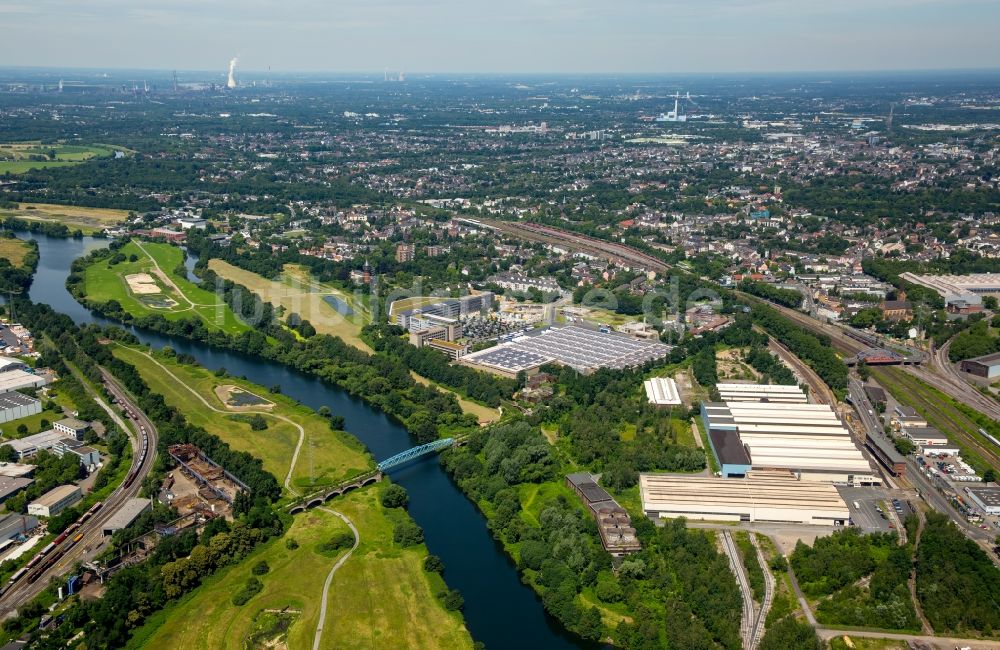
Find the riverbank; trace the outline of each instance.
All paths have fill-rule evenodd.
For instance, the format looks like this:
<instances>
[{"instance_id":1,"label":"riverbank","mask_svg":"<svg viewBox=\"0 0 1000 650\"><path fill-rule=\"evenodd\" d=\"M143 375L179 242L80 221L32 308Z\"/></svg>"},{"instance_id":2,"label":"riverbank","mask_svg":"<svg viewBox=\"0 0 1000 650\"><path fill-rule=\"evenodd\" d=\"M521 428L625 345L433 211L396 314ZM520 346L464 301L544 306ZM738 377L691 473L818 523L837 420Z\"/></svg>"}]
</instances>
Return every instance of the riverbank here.
<instances>
[{"instance_id":1,"label":"riverbank","mask_svg":"<svg viewBox=\"0 0 1000 650\"><path fill-rule=\"evenodd\" d=\"M441 469L437 459L431 456L392 470L393 481L404 486L410 494L409 514L423 529L427 548L443 560L449 585L459 590L465 599L464 617L473 637L491 647L534 647L558 650L580 647L578 639L568 637L557 622L546 615L534 593L521 582L514 566L488 533L484 518ZM193 331L175 335L131 326L130 331L143 342L158 347L169 346L178 353L193 355L209 372L225 367L232 376L243 376L260 385L281 385L282 393L316 410L325 405L345 418L345 429L363 442L376 459L387 458L414 445L414 441L394 418L339 386L336 376L327 376L316 368L298 370L298 363L285 363L242 349L223 347L230 339L221 340L220 346L194 336ZM79 323L112 324L76 301L67 289L66 282L73 260L109 242L92 238L66 239L21 232L19 237L39 239L41 259L29 297L38 302L47 302ZM331 340L320 351L353 360L357 351L347 346L339 347Z\"/></svg>"}]
</instances>

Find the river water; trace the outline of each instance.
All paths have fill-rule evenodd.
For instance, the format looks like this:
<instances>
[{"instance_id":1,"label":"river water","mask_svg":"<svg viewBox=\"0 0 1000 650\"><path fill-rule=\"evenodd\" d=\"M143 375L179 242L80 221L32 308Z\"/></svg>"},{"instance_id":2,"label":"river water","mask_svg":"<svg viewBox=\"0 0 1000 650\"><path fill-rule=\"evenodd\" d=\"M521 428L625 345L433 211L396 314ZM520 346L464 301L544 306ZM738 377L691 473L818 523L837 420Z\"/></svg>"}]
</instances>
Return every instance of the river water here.
<instances>
[{"instance_id":1,"label":"river water","mask_svg":"<svg viewBox=\"0 0 1000 650\"><path fill-rule=\"evenodd\" d=\"M465 599L464 617L474 639L483 642L489 649L528 648L558 649L583 647L584 642L567 634L560 624L545 613L539 599L530 588L521 583L515 567L486 529L486 520L444 472L434 454L392 471L391 480L404 486L410 494L409 514L423 528L430 553L440 556L446 566L445 577L450 587L460 590ZM190 354L211 371L223 367L230 373L264 386L280 385L283 393L317 410L324 405L345 418L346 430L363 442L377 459L382 460L414 445L406 429L382 413L334 386L279 364L185 340L133 328L132 332L142 341L158 348L168 345L178 352ZM82 307L68 292L64 286L72 260L107 244L107 239L63 239L28 233L17 233L20 238L37 240L41 259L29 295L34 302L46 303L79 323L115 324ZM187 259L188 270L193 270L194 259Z\"/></svg>"}]
</instances>

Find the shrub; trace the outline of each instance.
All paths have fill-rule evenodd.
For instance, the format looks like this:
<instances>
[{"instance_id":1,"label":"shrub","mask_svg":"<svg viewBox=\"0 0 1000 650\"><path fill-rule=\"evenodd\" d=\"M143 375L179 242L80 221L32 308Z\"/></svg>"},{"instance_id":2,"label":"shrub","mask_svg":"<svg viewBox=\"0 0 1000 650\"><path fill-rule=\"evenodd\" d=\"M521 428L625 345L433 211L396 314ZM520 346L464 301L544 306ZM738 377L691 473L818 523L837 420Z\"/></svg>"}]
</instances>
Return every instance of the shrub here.
<instances>
[{"instance_id":1,"label":"shrub","mask_svg":"<svg viewBox=\"0 0 1000 650\"><path fill-rule=\"evenodd\" d=\"M336 534L331 538L320 545L320 552L335 552L345 548L349 548L353 547L355 540L353 533L347 531L343 531Z\"/></svg>"},{"instance_id":2,"label":"shrub","mask_svg":"<svg viewBox=\"0 0 1000 650\"><path fill-rule=\"evenodd\" d=\"M262 582L257 577L251 577L247 582L243 588L232 597L233 604L237 606L241 606L250 600L251 598L262 590L263 586Z\"/></svg>"},{"instance_id":3,"label":"shrub","mask_svg":"<svg viewBox=\"0 0 1000 650\"><path fill-rule=\"evenodd\" d=\"M462 609L464 605L464 598L458 590L452 589L444 596L443 601L445 608L451 611L456 611Z\"/></svg>"},{"instance_id":4,"label":"shrub","mask_svg":"<svg viewBox=\"0 0 1000 650\"><path fill-rule=\"evenodd\" d=\"M263 560L254 565L251 572L255 575L263 575L268 573L270 569L268 563Z\"/></svg>"},{"instance_id":5,"label":"shrub","mask_svg":"<svg viewBox=\"0 0 1000 650\"><path fill-rule=\"evenodd\" d=\"M425 559L423 565L424 570L430 572L441 574L445 568L444 564L438 556L434 555L428 555Z\"/></svg>"},{"instance_id":6,"label":"shrub","mask_svg":"<svg viewBox=\"0 0 1000 650\"><path fill-rule=\"evenodd\" d=\"M422 529L416 524L408 519L402 519L395 524L393 538L396 543L403 547L413 546L422 543L424 538Z\"/></svg>"},{"instance_id":7,"label":"shrub","mask_svg":"<svg viewBox=\"0 0 1000 650\"><path fill-rule=\"evenodd\" d=\"M387 508L396 508L405 507L408 502L408 494L405 488L399 485L391 484L382 492L381 501L382 505Z\"/></svg>"}]
</instances>

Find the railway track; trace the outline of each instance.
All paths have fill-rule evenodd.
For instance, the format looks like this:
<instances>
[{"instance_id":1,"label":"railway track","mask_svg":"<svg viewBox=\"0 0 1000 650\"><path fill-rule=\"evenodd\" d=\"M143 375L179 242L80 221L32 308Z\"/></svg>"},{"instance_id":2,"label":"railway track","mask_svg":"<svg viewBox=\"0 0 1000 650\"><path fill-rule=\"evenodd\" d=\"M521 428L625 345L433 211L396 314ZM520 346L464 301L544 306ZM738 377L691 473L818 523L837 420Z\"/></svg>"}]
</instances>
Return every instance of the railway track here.
<instances>
[{"instance_id":1,"label":"railway track","mask_svg":"<svg viewBox=\"0 0 1000 650\"><path fill-rule=\"evenodd\" d=\"M932 395L926 394L926 390L915 382L915 378L906 373L902 372L890 377L890 382L884 382L885 376L889 373L889 369L879 369L876 376L883 379L883 384L895 381L910 394L918 398L921 404L932 417L951 424L950 432L958 438L964 444L969 447L996 468L1000 468L1000 450L990 444L982 442L974 435L967 432L976 429L976 424L970 420L959 421L957 417L965 418L964 414L953 417L939 406Z\"/></svg>"},{"instance_id":2,"label":"railway track","mask_svg":"<svg viewBox=\"0 0 1000 650\"><path fill-rule=\"evenodd\" d=\"M469 222L478 224L525 239L538 242L569 246L577 251L595 255L630 266L654 271L663 272L669 269L670 265L653 256L626 245L607 241L537 223L511 222L482 219L468 219Z\"/></svg>"},{"instance_id":3,"label":"railway track","mask_svg":"<svg viewBox=\"0 0 1000 650\"><path fill-rule=\"evenodd\" d=\"M754 650L759 644L765 630L766 619L771 607L775 593L776 587L775 579L769 568L765 557L758 541L755 533L750 532L749 535L750 540L754 547L758 561L762 569L765 580L765 595L759 611L756 618L750 641L749 649Z\"/></svg>"},{"instance_id":4,"label":"railway track","mask_svg":"<svg viewBox=\"0 0 1000 650\"><path fill-rule=\"evenodd\" d=\"M51 578L63 575L103 543L103 527L121 508L130 499L138 495L143 480L151 471L155 458L157 431L151 420L139 410L125 390L103 367L101 373L106 389L122 407L126 415L134 422L135 432L128 432L133 446L132 462L125 479L105 501L98 503L41 551L23 568L14 574L7 584L0 589L0 614L9 614L35 597L46 588Z\"/></svg>"},{"instance_id":5,"label":"railway track","mask_svg":"<svg viewBox=\"0 0 1000 650\"><path fill-rule=\"evenodd\" d=\"M743 648L750 648L755 631L756 624L754 616L754 603L751 589L739 554L730 532L726 530L721 533L723 547L729 559L731 569L736 579L741 592L742 610L740 629Z\"/></svg>"}]
</instances>

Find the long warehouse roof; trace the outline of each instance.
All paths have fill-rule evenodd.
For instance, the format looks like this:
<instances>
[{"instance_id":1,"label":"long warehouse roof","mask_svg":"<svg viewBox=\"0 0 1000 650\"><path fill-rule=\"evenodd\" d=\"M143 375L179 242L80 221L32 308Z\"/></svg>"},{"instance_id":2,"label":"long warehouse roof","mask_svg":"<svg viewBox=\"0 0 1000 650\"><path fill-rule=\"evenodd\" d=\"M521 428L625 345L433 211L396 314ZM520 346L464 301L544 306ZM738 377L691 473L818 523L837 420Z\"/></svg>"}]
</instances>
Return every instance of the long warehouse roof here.
<instances>
[{"instance_id":1,"label":"long warehouse roof","mask_svg":"<svg viewBox=\"0 0 1000 650\"><path fill-rule=\"evenodd\" d=\"M660 512L682 514L686 512L701 518L711 518L712 514L727 515L749 513L752 519L809 521L819 519L849 519L850 513L846 504L835 487L827 483L798 481L788 474L759 472L755 471L740 479L727 479L686 475L640 474L640 485L643 510L649 514Z\"/></svg>"},{"instance_id":2,"label":"long warehouse roof","mask_svg":"<svg viewBox=\"0 0 1000 650\"><path fill-rule=\"evenodd\" d=\"M816 474L867 476L873 474L873 469L838 416L829 406L820 404L778 404L771 402L728 401L723 404L718 403L706 404L704 410L709 430L728 430L748 449L752 467L757 471L767 468L782 469Z\"/></svg>"}]
</instances>

